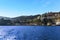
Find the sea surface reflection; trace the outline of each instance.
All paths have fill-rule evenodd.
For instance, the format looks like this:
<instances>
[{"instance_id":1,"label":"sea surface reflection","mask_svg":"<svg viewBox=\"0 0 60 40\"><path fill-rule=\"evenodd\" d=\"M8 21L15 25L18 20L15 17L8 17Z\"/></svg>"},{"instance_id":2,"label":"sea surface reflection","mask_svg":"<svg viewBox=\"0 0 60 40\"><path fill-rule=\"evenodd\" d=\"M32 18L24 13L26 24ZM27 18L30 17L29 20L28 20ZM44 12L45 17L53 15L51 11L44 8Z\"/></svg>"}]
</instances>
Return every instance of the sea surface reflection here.
<instances>
[{"instance_id":1,"label":"sea surface reflection","mask_svg":"<svg viewBox=\"0 0 60 40\"><path fill-rule=\"evenodd\" d=\"M60 40L60 27L58 26L0 26L0 40Z\"/></svg>"}]
</instances>

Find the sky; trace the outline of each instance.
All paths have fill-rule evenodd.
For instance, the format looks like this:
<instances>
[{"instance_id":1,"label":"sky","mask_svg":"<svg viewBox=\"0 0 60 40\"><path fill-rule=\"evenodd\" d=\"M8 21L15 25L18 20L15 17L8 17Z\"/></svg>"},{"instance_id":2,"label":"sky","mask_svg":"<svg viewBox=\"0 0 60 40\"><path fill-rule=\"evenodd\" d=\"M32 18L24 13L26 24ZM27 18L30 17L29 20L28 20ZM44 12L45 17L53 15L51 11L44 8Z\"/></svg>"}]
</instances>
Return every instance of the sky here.
<instances>
[{"instance_id":1,"label":"sky","mask_svg":"<svg viewBox=\"0 0 60 40\"><path fill-rule=\"evenodd\" d=\"M34 15L41 14L47 12L59 12L60 10L60 0L0 0L0 16L9 17L15 17L25 15L25 16L28 15Z\"/></svg>"}]
</instances>

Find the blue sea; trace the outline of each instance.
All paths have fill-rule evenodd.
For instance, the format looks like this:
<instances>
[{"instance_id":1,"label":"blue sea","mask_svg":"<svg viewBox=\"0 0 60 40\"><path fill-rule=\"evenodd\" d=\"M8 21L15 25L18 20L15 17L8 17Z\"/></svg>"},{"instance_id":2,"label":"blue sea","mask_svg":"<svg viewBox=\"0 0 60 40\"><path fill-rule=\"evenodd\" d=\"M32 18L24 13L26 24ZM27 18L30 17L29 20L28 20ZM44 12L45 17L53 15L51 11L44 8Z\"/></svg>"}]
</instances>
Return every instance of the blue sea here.
<instances>
[{"instance_id":1,"label":"blue sea","mask_svg":"<svg viewBox=\"0 0 60 40\"><path fill-rule=\"evenodd\" d=\"M0 40L60 40L60 26L0 26Z\"/></svg>"}]
</instances>

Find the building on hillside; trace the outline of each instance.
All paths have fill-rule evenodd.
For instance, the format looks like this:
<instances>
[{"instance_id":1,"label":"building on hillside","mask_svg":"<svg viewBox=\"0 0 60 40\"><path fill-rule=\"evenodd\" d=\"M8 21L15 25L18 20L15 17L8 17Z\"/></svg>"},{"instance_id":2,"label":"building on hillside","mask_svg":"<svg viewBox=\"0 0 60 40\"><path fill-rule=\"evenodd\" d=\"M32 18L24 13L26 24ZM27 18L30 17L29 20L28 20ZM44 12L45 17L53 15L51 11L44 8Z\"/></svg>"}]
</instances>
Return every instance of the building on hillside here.
<instances>
[{"instance_id":1,"label":"building on hillside","mask_svg":"<svg viewBox=\"0 0 60 40\"><path fill-rule=\"evenodd\" d=\"M41 19L43 20L44 18L51 19L56 25L60 25L60 12L49 12L44 14L43 14Z\"/></svg>"}]
</instances>

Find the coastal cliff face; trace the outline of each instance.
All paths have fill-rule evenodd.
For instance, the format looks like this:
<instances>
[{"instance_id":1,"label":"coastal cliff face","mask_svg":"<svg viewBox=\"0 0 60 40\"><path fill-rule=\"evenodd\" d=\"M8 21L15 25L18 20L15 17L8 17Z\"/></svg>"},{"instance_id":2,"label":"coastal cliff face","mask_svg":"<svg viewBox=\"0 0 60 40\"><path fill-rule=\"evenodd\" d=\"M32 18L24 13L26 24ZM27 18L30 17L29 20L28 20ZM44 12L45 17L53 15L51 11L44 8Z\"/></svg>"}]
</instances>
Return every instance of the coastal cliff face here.
<instances>
[{"instance_id":1,"label":"coastal cliff face","mask_svg":"<svg viewBox=\"0 0 60 40\"><path fill-rule=\"evenodd\" d=\"M60 12L49 12L42 15L43 20L44 19L47 19L47 24L54 25L60 25Z\"/></svg>"},{"instance_id":2,"label":"coastal cliff face","mask_svg":"<svg viewBox=\"0 0 60 40\"><path fill-rule=\"evenodd\" d=\"M4 17L0 17L0 25L3 25L1 26L6 25L60 25L60 12L47 12L49 13L45 13L41 15L28 16L21 16L13 18Z\"/></svg>"}]
</instances>

